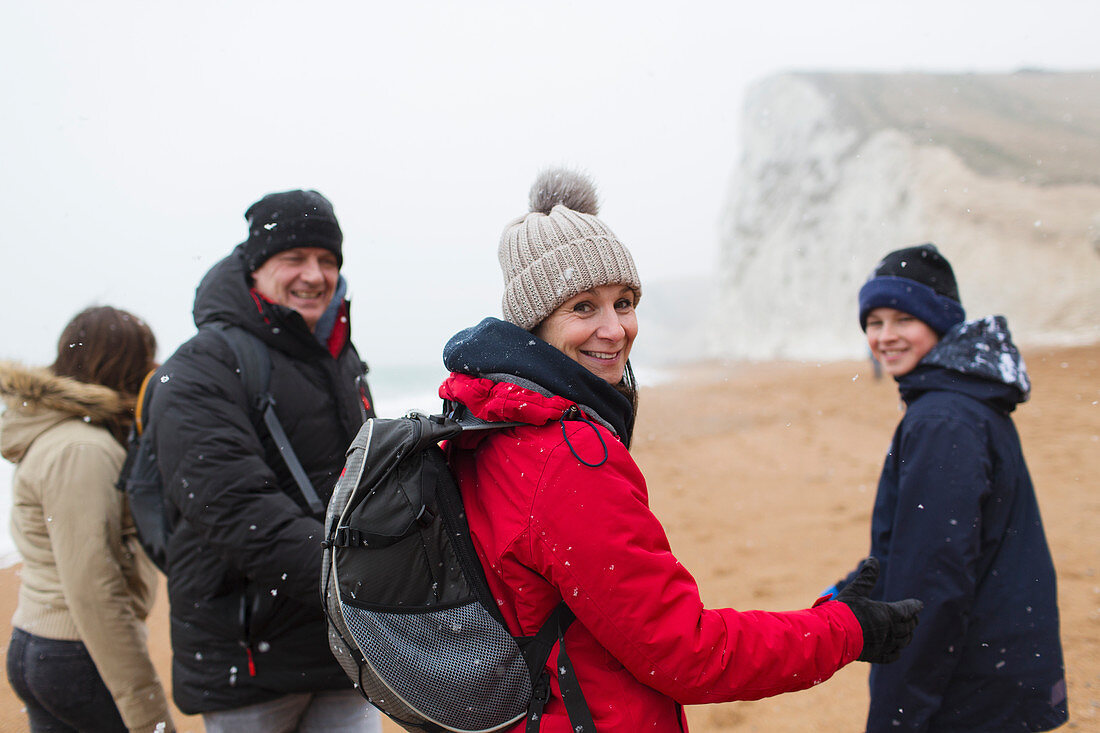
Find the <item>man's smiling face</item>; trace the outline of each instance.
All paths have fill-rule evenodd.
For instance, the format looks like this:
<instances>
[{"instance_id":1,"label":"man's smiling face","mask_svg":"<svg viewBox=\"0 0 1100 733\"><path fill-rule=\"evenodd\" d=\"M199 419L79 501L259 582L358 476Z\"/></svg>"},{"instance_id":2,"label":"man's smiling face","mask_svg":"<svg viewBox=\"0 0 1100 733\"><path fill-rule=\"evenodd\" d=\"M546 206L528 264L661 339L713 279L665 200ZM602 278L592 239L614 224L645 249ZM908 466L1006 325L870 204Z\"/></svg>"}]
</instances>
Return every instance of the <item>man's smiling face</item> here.
<instances>
[{"instance_id":1,"label":"man's smiling face","mask_svg":"<svg viewBox=\"0 0 1100 733\"><path fill-rule=\"evenodd\" d=\"M264 262L253 274L255 289L268 300L293 309L301 315L309 328L313 330L333 297L339 277L339 267L336 255L327 249L315 247L297 247L277 253Z\"/></svg>"}]
</instances>

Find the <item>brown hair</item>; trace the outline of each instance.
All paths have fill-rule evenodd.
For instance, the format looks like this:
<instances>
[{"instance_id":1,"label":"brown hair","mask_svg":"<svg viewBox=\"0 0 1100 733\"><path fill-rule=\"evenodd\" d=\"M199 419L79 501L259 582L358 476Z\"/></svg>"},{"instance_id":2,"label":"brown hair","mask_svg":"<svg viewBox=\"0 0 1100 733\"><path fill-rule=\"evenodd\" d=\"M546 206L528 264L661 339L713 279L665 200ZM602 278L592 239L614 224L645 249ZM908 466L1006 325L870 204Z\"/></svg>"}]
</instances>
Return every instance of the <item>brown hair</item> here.
<instances>
[{"instance_id":1,"label":"brown hair","mask_svg":"<svg viewBox=\"0 0 1100 733\"><path fill-rule=\"evenodd\" d=\"M144 321L131 313L108 306L90 307L77 314L63 330L58 342L57 358L50 369L54 374L87 383L105 386L118 392L130 404L139 391L143 378L155 365L156 341L151 329ZM110 421L106 426L121 442L132 419L132 415L120 415L118 419Z\"/></svg>"}]
</instances>

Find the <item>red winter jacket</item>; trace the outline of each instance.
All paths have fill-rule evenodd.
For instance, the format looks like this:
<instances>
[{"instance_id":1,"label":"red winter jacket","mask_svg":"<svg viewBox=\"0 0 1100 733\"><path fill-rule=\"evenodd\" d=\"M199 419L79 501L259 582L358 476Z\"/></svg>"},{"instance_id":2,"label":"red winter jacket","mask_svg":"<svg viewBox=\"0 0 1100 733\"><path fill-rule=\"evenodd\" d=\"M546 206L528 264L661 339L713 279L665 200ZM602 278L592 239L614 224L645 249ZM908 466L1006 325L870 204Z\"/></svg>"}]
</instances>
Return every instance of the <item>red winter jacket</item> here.
<instances>
[{"instance_id":1,"label":"red winter jacket","mask_svg":"<svg viewBox=\"0 0 1100 733\"><path fill-rule=\"evenodd\" d=\"M577 617L564 638L599 733L680 730L679 705L755 699L817 685L857 657L864 645L860 627L847 605L833 601L806 610L782 613L704 609L695 580L672 553L660 522L649 509L646 482L626 448L604 427L578 420L558 421L574 403L560 396L547 397L511 384L453 373L439 390L442 397L462 403L483 420L529 422L529 426L462 435L447 448L463 496L472 537L492 590L512 634L534 635L562 598ZM543 715L542 733L572 733L556 681L556 648L547 664L551 671L551 697ZM603 440L608 459L596 468L583 465L574 454L595 465L604 457Z\"/></svg>"}]
</instances>

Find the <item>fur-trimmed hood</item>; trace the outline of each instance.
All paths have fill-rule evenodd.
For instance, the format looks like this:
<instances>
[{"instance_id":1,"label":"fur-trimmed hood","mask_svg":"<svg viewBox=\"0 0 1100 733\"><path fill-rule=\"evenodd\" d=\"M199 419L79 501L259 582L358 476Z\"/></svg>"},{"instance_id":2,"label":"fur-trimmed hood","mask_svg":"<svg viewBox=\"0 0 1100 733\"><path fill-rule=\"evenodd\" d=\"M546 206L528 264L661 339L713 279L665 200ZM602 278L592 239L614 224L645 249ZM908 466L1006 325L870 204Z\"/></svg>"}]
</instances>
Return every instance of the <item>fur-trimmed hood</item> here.
<instances>
[{"instance_id":1,"label":"fur-trimmed hood","mask_svg":"<svg viewBox=\"0 0 1100 733\"><path fill-rule=\"evenodd\" d=\"M0 418L0 454L9 461L18 462L31 444L42 432L67 419L79 418L95 425L125 415L132 407L131 403L109 388L55 375L47 368L26 367L12 362L0 362L0 394L7 408Z\"/></svg>"}]
</instances>

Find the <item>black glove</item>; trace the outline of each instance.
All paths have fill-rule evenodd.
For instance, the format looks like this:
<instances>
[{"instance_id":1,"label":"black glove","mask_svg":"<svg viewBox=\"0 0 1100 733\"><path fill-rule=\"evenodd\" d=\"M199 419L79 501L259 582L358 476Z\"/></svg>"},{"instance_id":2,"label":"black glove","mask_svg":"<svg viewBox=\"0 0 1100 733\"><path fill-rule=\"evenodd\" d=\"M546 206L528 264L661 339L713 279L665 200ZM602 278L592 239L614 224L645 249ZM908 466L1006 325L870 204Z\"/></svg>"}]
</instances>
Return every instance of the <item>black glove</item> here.
<instances>
[{"instance_id":1,"label":"black glove","mask_svg":"<svg viewBox=\"0 0 1100 733\"><path fill-rule=\"evenodd\" d=\"M867 597L876 582L879 572L879 561L873 557L868 557L860 564L855 579L840 590L834 599L848 605L862 628L864 640L863 649L857 660L874 663L888 663L898 659L902 649L911 642L914 630L918 622L918 613L923 607L923 603L914 598L893 602L874 601Z\"/></svg>"}]
</instances>

